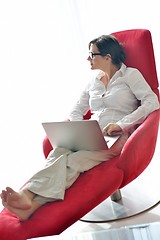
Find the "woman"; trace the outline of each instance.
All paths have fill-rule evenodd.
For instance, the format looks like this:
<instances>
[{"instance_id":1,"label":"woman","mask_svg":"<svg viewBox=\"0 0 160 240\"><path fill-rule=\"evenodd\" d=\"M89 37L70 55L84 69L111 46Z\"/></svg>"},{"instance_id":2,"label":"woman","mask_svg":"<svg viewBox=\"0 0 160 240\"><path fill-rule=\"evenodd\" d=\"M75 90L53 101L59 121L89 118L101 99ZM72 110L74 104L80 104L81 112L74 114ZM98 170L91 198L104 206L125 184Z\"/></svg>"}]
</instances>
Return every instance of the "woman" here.
<instances>
[{"instance_id":1,"label":"woman","mask_svg":"<svg viewBox=\"0 0 160 240\"><path fill-rule=\"evenodd\" d=\"M89 55L88 60L91 65L91 69L95 69L100 70L96 77L92 81L88 83L70 114L70 120L81 120L88 110L90 108L92 114L91 119L97 120L104 134L113 135L122 131L122 135L114 145L106 150L98 151L82 151L73 152L69 149L57 148L51 151L48 157L45 168L35 174L23 188L18 193L9 187L2 191L1 196L3 206L16 215L22 221L28 219L39 207L48 202L64 199L65 190L71 186L82 172L86 171L103 162L109 160L118 155L119 155L129 135L134 129L135 125L140 124L150 113L159 108L159 102L157 97L153 92L139 71L133 68L127 68L124 64L125 54L121 44L112 35L103 35L89 42Z\"/></svg>"}]
</instances>

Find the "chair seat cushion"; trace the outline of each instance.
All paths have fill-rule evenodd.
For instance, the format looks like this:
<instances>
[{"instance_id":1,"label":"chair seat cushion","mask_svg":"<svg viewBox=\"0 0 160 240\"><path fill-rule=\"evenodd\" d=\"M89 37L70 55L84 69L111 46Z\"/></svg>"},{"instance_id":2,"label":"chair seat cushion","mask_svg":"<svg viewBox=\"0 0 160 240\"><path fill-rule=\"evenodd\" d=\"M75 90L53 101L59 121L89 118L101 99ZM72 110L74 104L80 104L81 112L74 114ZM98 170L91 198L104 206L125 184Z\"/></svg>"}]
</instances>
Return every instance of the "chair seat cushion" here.
<instances>
[{"instance_id":1,"label":"chair seat cushion","mask_svg":"<svg viewBox=\"0 0 160 240\"><path fill-rule=\"evenodd\" d=\"M118 189L121 184L123 177L123 172L119 169L116 168L116 162L119 160L117 158L105 162L95 167L87 172L82 174L72 186L66 191L65 200L63 201L59 201L46 204L35 212L30 219L24 222L20 222L14 215L4 208L0 214L0 240L25 240L29 238L51 235L60 234L60 233L87 213L93 208L108 197L115 191Z\"/></svg>"}]
</instances>

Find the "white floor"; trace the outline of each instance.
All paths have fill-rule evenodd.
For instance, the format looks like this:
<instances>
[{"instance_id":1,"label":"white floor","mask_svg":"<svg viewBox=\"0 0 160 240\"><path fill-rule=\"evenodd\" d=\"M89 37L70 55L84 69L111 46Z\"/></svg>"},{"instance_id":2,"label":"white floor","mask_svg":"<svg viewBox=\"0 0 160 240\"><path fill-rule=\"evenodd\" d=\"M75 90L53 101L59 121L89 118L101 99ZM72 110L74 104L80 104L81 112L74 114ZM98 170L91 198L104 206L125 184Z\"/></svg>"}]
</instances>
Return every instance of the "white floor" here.
<instances>
[{"instance_id":1,"label":"white floor","mask_svg":"<svg viewBox=\"0 0 160 240\"><path fill-rule=\"evenodd\" d=\"M128 218L123 220L113 221L115 222L101 223L87 223L79 221L74 224L70 227L64 232L62 233L64 237L65 236L66 236L84 232L96 231L108 229L117 228L124 226L128 226L130 225L147 223L156 222L160 222L160 206L159 204L150 210L133 217Z\"/></svg>"}]
</instances>

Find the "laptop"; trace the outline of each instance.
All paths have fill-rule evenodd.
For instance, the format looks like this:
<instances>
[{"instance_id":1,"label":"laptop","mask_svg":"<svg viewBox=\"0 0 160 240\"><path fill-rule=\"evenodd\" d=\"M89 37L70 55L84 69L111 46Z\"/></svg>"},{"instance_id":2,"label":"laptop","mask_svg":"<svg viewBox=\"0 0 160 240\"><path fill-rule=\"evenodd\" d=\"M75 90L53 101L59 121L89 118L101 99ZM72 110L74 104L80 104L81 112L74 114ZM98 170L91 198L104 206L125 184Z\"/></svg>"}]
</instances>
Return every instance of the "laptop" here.
<instances>
[{"instance_id":1,"label":"laptop","mask_svg":"<svg viewBox=\"0 0 160 240\"><path fill-rule=\"evenodd\" d=\"M110 136L106 136L104 137L100 127L97 121L95 120L83 120L79 121L73 121L51 122L43 122L42 125L50 141L53 148L58 147L69 149L73 151L84 150L92 151L103 150L110 148L115 142L118 139L120 135L111 137Z\"/></svg>"}]
</instances>

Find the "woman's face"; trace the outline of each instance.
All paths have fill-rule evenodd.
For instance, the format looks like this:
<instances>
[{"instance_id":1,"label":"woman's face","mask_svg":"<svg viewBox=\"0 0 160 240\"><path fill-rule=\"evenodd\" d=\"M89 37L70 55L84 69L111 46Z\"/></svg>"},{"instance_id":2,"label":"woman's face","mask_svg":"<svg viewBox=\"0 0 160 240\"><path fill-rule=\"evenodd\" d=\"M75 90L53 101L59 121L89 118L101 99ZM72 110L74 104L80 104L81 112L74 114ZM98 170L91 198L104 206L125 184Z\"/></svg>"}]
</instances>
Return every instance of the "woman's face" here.
<instances>
[{"instance_id":1,"label":"woman's face","mask_svg":"<svg viewBox=\"0 0 160 240\"><path fill-rule=\"evenodd\" d=\"M95 44L91 44L89 51L89 55L87 59L90 63L92 71L93 70L98 69L103 71L106 66L106 61L105 57L101 55L96 45Z\"/></svg>"}]
</instances>

